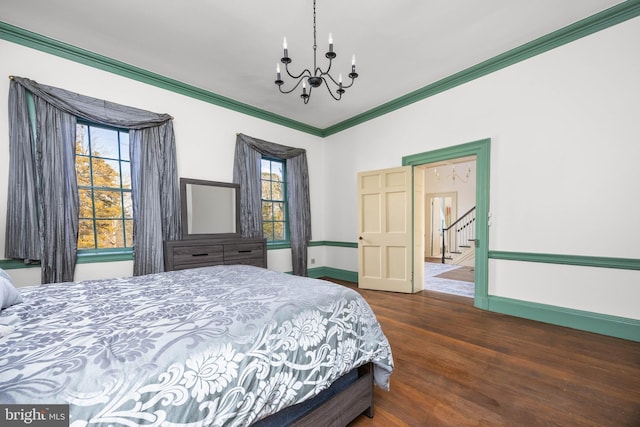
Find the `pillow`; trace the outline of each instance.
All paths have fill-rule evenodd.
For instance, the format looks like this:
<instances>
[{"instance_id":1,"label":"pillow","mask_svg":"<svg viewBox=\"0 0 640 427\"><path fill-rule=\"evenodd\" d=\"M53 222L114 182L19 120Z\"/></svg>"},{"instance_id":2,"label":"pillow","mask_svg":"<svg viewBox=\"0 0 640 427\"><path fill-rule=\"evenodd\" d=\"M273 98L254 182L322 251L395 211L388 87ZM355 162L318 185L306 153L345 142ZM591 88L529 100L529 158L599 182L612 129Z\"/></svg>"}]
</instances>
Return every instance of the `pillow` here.
<instances>
[{"instance_id":1,"label":"pillow","mask_svg":"<svg viewBox=\"0 0 640 427\"><path fill-rule=\"evenodd\" d=\"M21 294L17 290L13 285L11 278L8 273L0 268L0 310L22 302L23 302Z\"/></svg>"}]
</instances>

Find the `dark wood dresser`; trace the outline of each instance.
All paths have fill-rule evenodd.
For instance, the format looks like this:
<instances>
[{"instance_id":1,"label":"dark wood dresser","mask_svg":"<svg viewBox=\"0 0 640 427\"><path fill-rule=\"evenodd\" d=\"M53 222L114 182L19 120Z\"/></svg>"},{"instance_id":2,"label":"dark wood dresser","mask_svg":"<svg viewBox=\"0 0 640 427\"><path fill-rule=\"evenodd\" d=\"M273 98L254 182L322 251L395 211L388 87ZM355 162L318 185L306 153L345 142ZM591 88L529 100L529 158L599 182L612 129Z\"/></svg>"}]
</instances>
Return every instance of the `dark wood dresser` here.
<instances>
[{"instance_id":1,"label":"dark wood dresser","mask_svg":"<svg viewBox=\"0 0 640 427\"><path fill-rule=\"evenodd\" d=\"M237 264L252 265L267 268L267 260L266 239L260 238L204 238L200 239L170 240L164 242L164 249L165 271L169 271L216 265L226 265Z\"/></svg>"}]
</instances>

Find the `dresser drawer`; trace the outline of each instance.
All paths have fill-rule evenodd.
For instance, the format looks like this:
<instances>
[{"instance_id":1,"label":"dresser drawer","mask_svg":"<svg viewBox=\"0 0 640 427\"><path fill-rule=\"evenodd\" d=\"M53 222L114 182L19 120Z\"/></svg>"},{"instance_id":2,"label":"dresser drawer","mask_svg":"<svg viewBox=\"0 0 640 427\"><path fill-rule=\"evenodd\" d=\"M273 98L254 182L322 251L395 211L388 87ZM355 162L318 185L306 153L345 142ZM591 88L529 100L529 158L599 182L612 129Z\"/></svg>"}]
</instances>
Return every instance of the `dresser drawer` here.
<instances>
[{"instance_id":1,"label":"dresser drawer","mask_svg":"<svg viewBox=\"0 0 640 427\"><path fill-rule=\"evenodd\" d=\"M224 264L222 260L218 261L214 261L199 263L191 263L175 264L171 266L170 270L164 270L167 271L174 270L174 271L178 270L182 270L195 268L213 266L218 265L222 265Z\"/></svg>"},{"instance_id":2,"label":"dresser drawer","mask_svg":"<svg viewBox=\"0 0 640 427\"><path fill-rule=\"evenodd\" d=\"M260 238L209 238L207 239L170 240L164 241L164 251L165 271L179 270L206 266L239 264L250 265L267 268L266 239Z\"/></svg>"},{"instance_id":3,"label":"dresser drawer","mask_svg":"<svg viewBox=\"0 0 640 427\"><path fill-rule=\"evenodd\" d=\"M172 255L174 267L175 266L186 264L191 267L193 264L214 265L223 263L223 245L196 245L194 246L176 246L172 248Z\"/></svg>"},{"instance_id":4,"label":"dresser drawer","mask_svg":"<svg viewBox=\"0 0 640 427\"><path fill-rule=\"evenodd\" d=\"M264 257L264 244L260 242L251 242L247 243L242 243L224 244L224 260L226 264L233 263L241 264L237 261L258 259L261 261ZM262 266L262 261L260 264L256 264L247 262L246 264Z\"/></svg>"}]
</instances>

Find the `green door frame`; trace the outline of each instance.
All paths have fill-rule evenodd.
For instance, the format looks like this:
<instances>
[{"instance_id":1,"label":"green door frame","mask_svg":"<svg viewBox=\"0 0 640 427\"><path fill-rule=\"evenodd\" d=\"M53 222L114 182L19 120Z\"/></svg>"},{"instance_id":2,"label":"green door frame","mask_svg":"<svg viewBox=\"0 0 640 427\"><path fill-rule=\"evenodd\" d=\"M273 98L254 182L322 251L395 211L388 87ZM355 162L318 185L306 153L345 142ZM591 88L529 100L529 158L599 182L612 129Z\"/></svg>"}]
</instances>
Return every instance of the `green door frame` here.
<instances>
[{"instance_id":1,"label":"green door frame","mask_svg":"<svg viewBox=\"0 0 640 427\"><path fill-rule=\"evenodd\" d=\"M476 156L476 240L475 267L475 283L474 306L485 310L489 309L488 288L488 231L490 175L490 139L483 139L459 145L402 157L402 166L417 166L469 156Z\"/></svg>"}]
</instances>

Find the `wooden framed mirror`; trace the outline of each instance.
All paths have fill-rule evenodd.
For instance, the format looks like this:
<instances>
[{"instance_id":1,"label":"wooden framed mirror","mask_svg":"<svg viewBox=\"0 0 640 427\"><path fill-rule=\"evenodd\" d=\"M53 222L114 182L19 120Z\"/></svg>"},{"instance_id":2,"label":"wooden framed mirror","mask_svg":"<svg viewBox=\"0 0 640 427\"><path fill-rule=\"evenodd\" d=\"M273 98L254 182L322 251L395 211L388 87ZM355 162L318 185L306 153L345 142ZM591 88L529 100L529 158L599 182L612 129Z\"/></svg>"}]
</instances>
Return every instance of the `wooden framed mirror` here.
<instances>
[{"instance_id":1,"label":"wooden framed mirror","mask_svg":"<svg viewBox=\"0 0 640 427\"><path fill-rule=\"evenodd\" d=\"M202 180L186 178L180 178L181 215L182 223L182 239L192 239L218 237L240 237L240 201L239 184Z\"/></svg>"}]
</instances>

